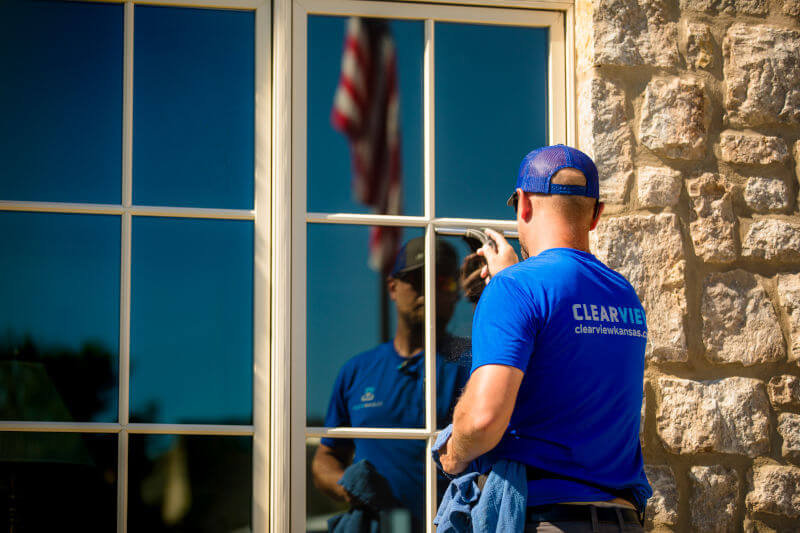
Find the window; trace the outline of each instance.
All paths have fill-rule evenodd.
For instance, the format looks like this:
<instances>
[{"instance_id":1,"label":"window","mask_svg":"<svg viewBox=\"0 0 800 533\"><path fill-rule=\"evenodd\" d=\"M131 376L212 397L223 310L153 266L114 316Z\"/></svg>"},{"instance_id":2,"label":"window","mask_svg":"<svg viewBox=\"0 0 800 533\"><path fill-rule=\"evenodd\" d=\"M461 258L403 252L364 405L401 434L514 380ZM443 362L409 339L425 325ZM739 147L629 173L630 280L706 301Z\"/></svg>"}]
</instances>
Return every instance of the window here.
<instances>
[{"instance_id":1,"label":"window","mask_svg":"<svg viewBox=\"0 0 800 533\"><path fill-rule=\"evenodd\" d=\"M367 457L389 480L399 504L383 518L393 531L428 531L443 487L426 452L449 415L458 392L457 375L468 374L472 302L453 296L459 268L470 251L463 237L466 228L494 227L514 238L515 226L505 202L513 187L519 161L533 147L572 140L564 12L413 4L300 0L292 3L292 93L277 91L278 104L292 102L291 172L287 160L276 164L277 175L291 175L291 215L277 220L291 230L291 291L283 292L291 303L291 362L285 370L292 379L284 394L292 411L285 431L291 435L291 467L285 471L293 489L283 497L273 495L273 506L291 505L291 531L325 531L327 519L347 507L327 495L314 458L321 453L337 455L341 467ZM352 183L353 170L377 154L352 153L344 127L331 118L337 88L345 87L361 111L366 105L358 73L341 82L343 46L353 24L369 25L371 29L350 39L376 39L370 32L391 33L400 129L378 129L401 145L402 191L391 215L357 200L360 183ZM386 274L395 263L389 259L382 274L368 267L370 239L399 234L399 243L414 242L425 251L423 264L401 277L421 297L407 305ZM412 320L422 321L413 327L413 342L399 332ZM423 357L403 352L406 346L422 350Z\"/></svg>"},{"instance_id":2,"label":"window","mask_svg":"<svg viewBox=\"0 0 800 533\"><path fill-rule=\"evenodd\" d=\"M0 5L0 61L4 74L0 100L0 360L0 521L17 532L79 528L86 531L266 531L267 382L259 381L268 363L269 196L269 105L270 5L260 0L233 0L197 8L166 0L159 4L11 0Z\"/></svg>"}]
</instances>

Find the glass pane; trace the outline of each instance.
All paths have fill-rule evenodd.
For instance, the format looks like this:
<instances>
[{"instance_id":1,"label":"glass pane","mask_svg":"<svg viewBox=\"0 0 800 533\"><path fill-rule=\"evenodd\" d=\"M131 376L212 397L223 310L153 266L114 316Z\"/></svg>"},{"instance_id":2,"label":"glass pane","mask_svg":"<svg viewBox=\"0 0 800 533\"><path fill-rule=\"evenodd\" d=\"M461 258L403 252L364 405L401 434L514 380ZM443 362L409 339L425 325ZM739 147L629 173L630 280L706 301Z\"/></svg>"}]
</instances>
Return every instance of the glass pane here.
<instances>
[{"instance_id":1,"label":"glass pane","mask_svg":"<svg viewBox=\"0 0 800 533\"><path fill-rule=\"evenodd\" d=\"M237 532L250 531L252 499L252 437L213 436L132 435L129 439L128 531L132 533L183 532L188 531L200 533Z\"/></svg>"},{"instance_id":2,"label":"glass pane","mask_svg":"<svg viewBox=\"0 0 800 533\"><path fill-rule=\"evenodd\" d=\"M350 507L344 500L343 490L347 489L351 499L367 498L355 487L365 479L375 493L365 504L378 510L378 531L396 533L425 532L424 506L425 490L425 440L349 439L307 438L306 443L306 531L311 532L327 532L329 521L347 521ZM442 493L447 484L440 479L440 488ZM343 487L336 483L341 477Z\"/></svg>"},{"instance_id":3,"label":"glass pane","mask_svg":"<svg viewBox=\"0 0 800 533\"><path fill-rule=\"evenodd\" d=\"M4 0L0 5L0 79L0 147L0 199L7 200L107 203L120 203L121 193L123 25L123 5L20 0Z\"/></svg>"},{"instance_id":4,"label":"glass pane","mask_svg":"<svg viewBox=\"0 0 800 533\"><path fill-rule=\"evenodd\" d=\"M352 60L349 67L343 70L343 54L347 51L346 38L348 17L308 16L308 83L307 136L308 210L312 212L344 212L363 213L375 211L368 204L380 205L381 190L395 177L399 180L399 193L392 196L401 200L401 206L394 214L422 215L423 140L422 136L424 23L420 21L405 21L378 19L360 19L353 25L353 35L365 35L364 43L393 42L396 60L394 70L387 58L381 62L377 44L359 46L361 57L372 57L371 68L360 68L355 60L355 45L348 54ZM358 156L351 156L351 145L344 131L350 132L361 148ZM391 94L393 72L398 106L387 105L386 94ZM357 160L362 171L358 174L365 179L356 179L354 170ZM335 98L337 87L341 87L340 97ZM372 80L365 83L358 80Z\"/></svg>"},{"instance_id":5,"label":"glass pane","mask_svg":"<svg viewBox=\"0 0 800 533\"><path fill-rule=\"evenodd\" d=\"M4 531L23 532L56 531L75 531L104 533L116 530L117 466L117 436L70 433L44 433L0 432L0 522Z\"/></svg>"},{"instance_id":6,"label":"glass pane","mask_svg":"<svg viewBox=\"0 0 800 533\"><path fill-rule=\"evenodd\" d=\"M131 347L131 419L144 422L238 424L250 424L252 411L253 265L253 227L250 221L137 218L133 222Z\"/></svg>"},{"instance_id":7,"label":"glass pane","mask_svg":"<svg viewBox=\"0 0 800 533\"><path fill-rule=\"evenodd\" d=\"M548 29L539 28L437 23L435 56L436 74L435 96L436 144L436 215L442 217L458 217L504 219L512 218L512 213L506 205L507 198L513 192L520 162L529 151L547 143L547 83Z\"/></svg>"},{"instance_id":8,"label":"glass pane","mask_svg":"<svg viewBox=\"0 0 800 533\"><path fill-rule=\"evenodd\" d=\"M254 181L254 11L216 10L137 6L135 10L133 190L135 204L248 209L253 207Z\"/></svg>"},{"instance_id":9,"label":"glass pane","mask_svg":"<svg viewBox=\"0 0 800 533\"><path fill-rule=\"evenodd\" d=\"M117 375L119 338L120 218L112 216L2 212L0 216L0 297L0 419L40 421L94 421L111 422L117 420Z\"/></svg>"}]
</instances>

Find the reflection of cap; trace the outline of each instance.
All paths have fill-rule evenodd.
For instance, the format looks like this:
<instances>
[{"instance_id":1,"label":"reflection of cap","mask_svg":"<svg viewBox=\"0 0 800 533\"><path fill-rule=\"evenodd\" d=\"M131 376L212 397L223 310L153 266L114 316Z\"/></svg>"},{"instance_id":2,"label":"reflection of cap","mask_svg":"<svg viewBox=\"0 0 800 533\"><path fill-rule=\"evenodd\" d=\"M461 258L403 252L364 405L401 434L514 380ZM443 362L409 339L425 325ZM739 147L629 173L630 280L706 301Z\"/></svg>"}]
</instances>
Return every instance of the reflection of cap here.
<instances>
[{"instance_id":1,"label":"reflection of cap","mask_svg":"<svg viewBox=\"0 0 800 533\"><path fill-rule=\"evenodd\" d=\"M597 168L591 158L579 150L560 144L536 149L527 154L520 166L516 187L526 192L549 194L579 195L599 199L599 180ZM554 174L564 168L573 168L583 173L586 178L586 185L552 184L551 179ZM513 196L509 198L508 205L513 205Z\"/></svg>"},{"instance_id":2,"label":"reflection of cap","mask_svg":"<svg viewBox=\"0 0 800 533\"><path fill-rule=\"evenodd\" d=\"M406 242L401 248L398 253L393 267L389 277L396 277L400 274L423 267L425 256L425 237L417 237ZM458 264L456 252L452 246L438 237L436 240L436 262L438 272L455 275L458 271Z\"/></svg>"}]
</instances>

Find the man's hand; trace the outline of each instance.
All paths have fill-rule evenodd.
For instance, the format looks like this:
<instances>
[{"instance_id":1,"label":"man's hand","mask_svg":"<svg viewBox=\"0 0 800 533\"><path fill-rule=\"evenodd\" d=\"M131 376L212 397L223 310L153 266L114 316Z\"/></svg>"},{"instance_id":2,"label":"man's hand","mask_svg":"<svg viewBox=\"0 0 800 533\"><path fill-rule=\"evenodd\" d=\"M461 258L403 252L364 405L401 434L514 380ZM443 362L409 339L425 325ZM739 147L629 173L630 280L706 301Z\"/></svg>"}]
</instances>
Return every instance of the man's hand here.
<instances>
[{"instance_id":1,"label":"man's hand","mask_svg":"<svg viewBox=\"0 0 800 533\"><path fill-rule=\"evenodd\" d=\"M452 438L449 438L439 452L439 458L442 466L445 472L451 475L455 475L464 471L467 467L469 463L459 461L455 458L452 447Z\"/></svg>"},{"instance_id":2,"label":"man's hand","mask_svg":"<svg viewBox=\"0 0 800 533\"><path fill-rule=\"evenodd\" d=\"M482 268L486 265L486 260L475 252L466 256L462 263L459 274L459 282L461 290L464 294L466 299L475 304L479 299L485 286L485 283L481 275Z\"/></svg>"},{"instance_id":3,"label":"man's hand","mask_svg":"<svg viewBox=\"0 0 800 533\"><path fill-rule=\"evenodd\" d=\"M488 285L490 278L502 270L519 262L519 260L513 248L501 234L489 228L485 230L487 235L494 240L497 246L496 252L489 244L485 245L478 250L477 254L484 257L487 263L481 271L481 276Z\"/></svg>"}]
</instances>

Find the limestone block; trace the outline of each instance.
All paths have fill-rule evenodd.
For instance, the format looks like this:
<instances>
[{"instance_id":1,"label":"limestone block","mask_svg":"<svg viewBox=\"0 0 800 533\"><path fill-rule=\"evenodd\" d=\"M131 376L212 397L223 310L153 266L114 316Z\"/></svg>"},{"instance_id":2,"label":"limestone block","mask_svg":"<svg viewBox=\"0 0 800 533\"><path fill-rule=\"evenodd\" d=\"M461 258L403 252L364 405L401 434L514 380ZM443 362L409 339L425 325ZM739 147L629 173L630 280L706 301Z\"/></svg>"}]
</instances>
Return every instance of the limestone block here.
<instances>
[{"instance_id":1,"label":"limestone block","mask_svg":"<svg viewBox=\"0 0 800 533\"><path fill-rule=\"evenodd\" d=\"M596 66L608 65L627 66L649 65L659 67L668 67L677 65L679 57L677 47L677 24L670 19L670 2L666 0L592 0L593 13L592 24L594 46L592 52L592 64Z\"/></svg>"},{"instance_id":2,"label":"limestone block","mask_svg":"<svg viewBox=\"0 0 800 533\"><path fill-rule=\"evenodd\" d=\"M720 137L720 154L723 161L736 164L753 165L767 165L786 162L789 157L787 145L783 139L776 137L727 131L722 133Z\"/></svg>"},{"instance_id":3,"label":"limestone block","mask_svg":"<svg viewBox=\"0 0 800 533\"><path fill-rule=\"evenodd\" d=\"M789 361L800 361L800 274L782 274L777 277L777 283L779 304L785 314L788 318L790 329L790 348ZM793 385L796 397L800 398L800 385L795 381ZM789 378L792 376L785 376L784 377ZM787 381L787 387L790 382Z\"/></svg>"},{"instance_id":4,"label":"limestone block","mask_svg":"<svg viewBox=\"0 0 800 533\"><path fill-rule=\"evenodd\" d=\"M771 378L767 386L770 400L774 408L793 409L800 408L800 377L789 375L780 375Z\"/></svg>"},{"instance_id":5,"label":"limestone block","mask_svg":"<svg viewBox=\"0 0 800 533\"><path fill-rule=\"evenodd\" d=\"M688 67L695 70L702 69L706 69L712 67L714 63L714 40L710 28L707 24L691 22L686 24L686 60Z\"/></svg>"},{"instance_id":6,"label":"limestone block","mask_svg":"<svg viewBox=\"0 0 800 533\"><path fill-rule=\"evenodd\" d=\"M772 464L754 465L751 490L746 497L746 507L751 512L760 512L791 517L800 517L800 468L792 466L784 466Z\"/></svg>"},{"instance_id":7,"label":"limestone block","mask_svg":"<svg viewBox=\"0 0 800 533\"><path fill-rule=\"evenodd\" d=\"M734 520L736 515L739 486L739 476L735 469L716 465L714 466L695 466L690 469L689 477L692 485L691 514L692 531L699 533L724 533L735 530Z\"/></svg>"},{"instance_id":8,"label":"limestone block","mask_svg":"<svg viewBox=\"0 0 800 533\"><path fill-rule=\"evenodd\" d=\"M793 151L795 164L795 176L798 181L800 181L800 140L795 142Z\"/></svg>"},{"instance_id":9,"label":"limestone block","mask_svg":"<svg viewBox=\"0 0 800 533\"><path fill-rule=\"evenodd\" d=\"M646 506L646 519L648 526L673 526L677 524L678 518L678 491L674 476L669 466L645 465L645 473L652 488L653 493Z\"/></svg>"},{"instance_id":10,"label":"limestone block","mask_svg":"<svg viewBox=\"0 0 800 533\"><path fill-rule=\"evenodd\" d=\"M638 182L638 201L642 207L661 207L674 206L678 201L681 188L682 176L680 172L666 167L642 167L637 170Z\"/></svg>"},{"instance_id":11,"label":"limestone block","mask_svg":"<svg viewBox=\"0 0 800 533\"><path fill-rule=\"evenodd\" d=\"M796 17L800 17L800 0L783 0L782 5L782 9L783 13L787 15Z\"/></svg>"},{"instance_id":12,"label":"limestone block","mask_svg":"<svg viewBox=\"0 0 800 533\"><path fill-rule=\"evenodd\" d=\"M598 78L592 78L583 84L579 94L580 138L580 146L594 161L598 169L600 180L600 194L603 201L611 203L622 203L633 175L633 138L625 108L625 95L614 83Z\"/></svg>"},{"instance_id":13,"label":"limestone block","mask_svg":"<svg viewBox=\"0 0 800 533\"><path fill-rule=\"evenodd\" d=\"M780 219L764 219L752 223L748 229L742 243L742 256L771 261L800 261L800 224Z\"/></svg>"},{"instance_id":14,"label":"limestone block","mask_svg":"<svg viewBox=\"0 0 800 533\"><path fill-rule=\"evenodd\" d=\"M778 418L778 424L777 429L783 441L782 448L782 455L786 458L795 461L800 460L800 415L791 413L781 413Z\"/></svg>"},{"instance_id":15,"label":"limestone block","mask_svg":"<svg viewBox=\"0 0 800 533\"><path fill-rule=\"evenodd\" d=\"M756 520L752 520L746 517L743 524L744 533L778 533L778 531L763 522Z\"/></svg>"},{"instance_id":16,"label":"limestone block","mask_svg":"<svg viewBox=\"0 0 800 533\"><path fill-rule=\"evenodd\" d=\"M747 205L755 211L760 212L778 211L788 208L790 191L788 186L784 180L779 178L757 177L751 177L747 181L744 193L744 198Z\"/></svg>"},{"instance_id":17,"label":"limestone block","mask_svg":"<svg viewBox=\"0 0 800 533\"><path fill-rule=\"evenodd\" d=\"M797 59L800 55L800 32L793 30L765 25L755 25L736 23L729 28L723 41L724 75L726 83L724 103L728 118L734 124L754 126L779 122L796 124L800 123L800 63Z\"/></svg>"},{"instance_id":18,"label":"limestone block","mask_svg":"<svg viewBox=\"0 0 800 533\"><path fill-rule=\"evenodd\" d=\"M742 270L736 270L730 272L710 274L705 280L701 311L703 326L703 341L706 348L706 358L715 363L741 363L746 366L779 361L786 357L779 321L771 302L765 290L759 284L754 275Z\"/></svg>"},{"instance_id":19,"label":"limestone block","mask_svg":"<svg viewBox=\"0 0 800 533\"><path fill-rule=\"evenodd\" d=\"M685 274L686 264L683 252L683 242L677 216L673 214L633 215L604 219L595 231L591 233L592 248L599 259L628 279L636 290L647 314L648 331L647 358L652 361L687 361L687 349L684 325L686 310Z\"/></svg>"},{"instance_id":20,"label":"limestone block","mask_svg":"<svg viewBox=\"0 0 800 533\"><path fill-rule=\"evenodd\" d=\"M692 202L696 218L690 224L690 232L694 246L695 254L707 263L729 263L737 259L737 238L736 234L732 198L727 185L719 175L710 173L705 173L699 177L688 182L687 189Z\"/></svg>"},{"instance_id":21,"label":"limestone block","mask_svg":"<svg viewBox=\"0 0 800 533\"><path fill-rule=\"evenodd\" d=\"M667 449L677 454L712 452L743 455L755 457L769 452L769 406L763 383L755 378L732 377L719 380L705 382L673 378L660 378L659 383L661 398L656 417L658 435Z\"/></svg>"},{"instance_id":22,"label":"limestone block","mask_svg":"<svg viewBox=\"0 0 800 533\"><path fill-rule=\"evenodd\" d=\"M706 12L718 12L732 15L737 14L760 15L767 14L769 5L767 0L680 0L680 6L681 10L692 10Z\"/></svg>"},{"instance_id":23,"label":"limestone block","mask_svg":"<svg viewBox=\"0 0 800 533\"><path fill-rule=\"evenodd\" d=\"M643 145L657 153L666 157L690 160L697 160L705 158L707 134L710 118L709 102L703 80L673 77L671 78L657 78L650 81L646 87L639 129L639 138Z\"/></svg>"}]
</instances>

